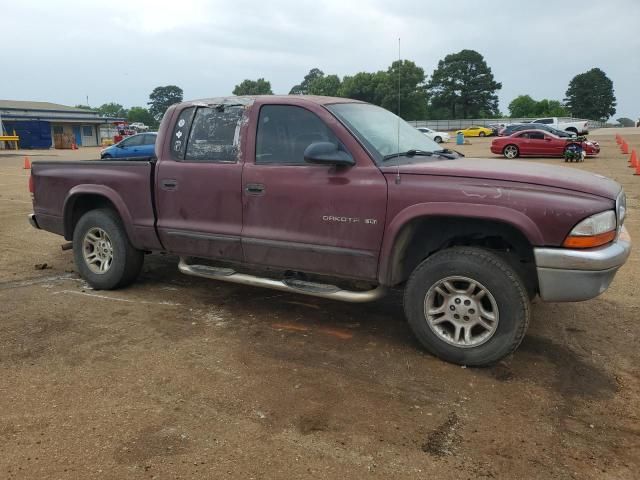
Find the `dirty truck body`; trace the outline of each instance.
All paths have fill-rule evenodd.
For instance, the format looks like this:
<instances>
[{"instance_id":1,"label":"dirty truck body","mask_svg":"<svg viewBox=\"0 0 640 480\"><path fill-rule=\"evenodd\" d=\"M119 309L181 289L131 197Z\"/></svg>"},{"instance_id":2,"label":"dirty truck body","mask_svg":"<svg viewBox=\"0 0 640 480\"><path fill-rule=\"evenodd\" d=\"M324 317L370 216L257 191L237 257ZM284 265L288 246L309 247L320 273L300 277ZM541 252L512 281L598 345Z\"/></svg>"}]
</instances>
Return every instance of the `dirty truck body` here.
<instances>
[{"instance_id":1,"label":"dirty truck body","mask_svg":"<svg viewBox=\"0 0 640 480\"><path fill-rule=\"evenodd\" d=\"M179 270L192 275L354 302L376 300L390 287L405 287L405 311L412 329L425 348L448 361L472 365L491 364L517 348L527 328L530 300L537 295L544 301L582 301L604 292L630 253L630 240L623 226L626 204L621 186L605 177L562 167L497 160L466 159L441 147L384 109L352 100L323 97L285 96L216 98L173 105L165 114L158 135L155 161L34 162L30 184L35 199L31 225L72 239L77 268L94 288L119 288L135 280L146 253L164 251L180 256Z\"/></svg>"}]
</instances>

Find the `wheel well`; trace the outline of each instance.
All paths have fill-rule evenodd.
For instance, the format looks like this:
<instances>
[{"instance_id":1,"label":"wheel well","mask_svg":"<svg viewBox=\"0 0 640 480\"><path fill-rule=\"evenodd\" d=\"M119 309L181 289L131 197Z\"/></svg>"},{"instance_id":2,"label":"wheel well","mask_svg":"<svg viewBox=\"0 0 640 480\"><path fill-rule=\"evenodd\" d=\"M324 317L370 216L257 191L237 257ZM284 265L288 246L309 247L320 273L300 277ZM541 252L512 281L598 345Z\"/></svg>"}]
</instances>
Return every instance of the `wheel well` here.
<instances>
[{"instance_id":1,"label":"wheel well","mask_svg":"<svg viewBox=\"0 0 640 480\"><path fill-rule=\"evenodd\" d=\"M578 133L578 132L577 128L573 127L569 127L564 130L570 132Z\"/></svg>"},{"instance_id":2,"label":"wheel well","mask_svg":"<svg viewBox=\"0 0 640 480\"><path fill-rule=\"evenodd\" d=\"M516 228L504 222L461 217L421 217L410 222L404 226L398 235L391 256L391 263L389 283L394 286L405 282L413 271L422 261L435 252L454 246L475 246L485 248L499 254L508 260L524 281L530 295L534 296L538 288L533 247L526 237Z\"/></svg>"},{"instance_id":3,"label":"wheel well","mask_svg":"<svg viewBox=\"0 0 640 480\"><path fill-rule=\"evenodd\" d=\"M81 194L70 198L71 203L66 207L64 217L64 224L65 240L72 240L75 227L80 218L86 213L91 210L102 208L109 208L117 213L117 210L112 202L105 197L95 194Z\"/></svg>"}]
</instances>

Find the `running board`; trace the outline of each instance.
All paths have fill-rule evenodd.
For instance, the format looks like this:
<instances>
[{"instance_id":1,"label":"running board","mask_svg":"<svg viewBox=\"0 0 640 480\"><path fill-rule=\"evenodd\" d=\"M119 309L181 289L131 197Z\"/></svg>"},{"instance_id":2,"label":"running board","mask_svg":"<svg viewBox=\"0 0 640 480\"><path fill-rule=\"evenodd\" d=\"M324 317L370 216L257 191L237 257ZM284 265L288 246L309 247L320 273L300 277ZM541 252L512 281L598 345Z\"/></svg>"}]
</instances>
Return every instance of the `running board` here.
<instances>
[{"instance_id":1,"label":"running board","mask_svg":"<svg viewBox=\"0 0 640 480\"><path fill-rule=\"evenodd\" d=\"M367 302L379 299L386 294L386 288L380 285L374 289L365 291L356 291L344 290L336 286L293 279L278 280L239 273L229 268L214 267L204 265L188 264L184 257L180 257L179 271L188 275L246 285L270 288L277 290L355 303Z\"/></svg>"}]
</instances>

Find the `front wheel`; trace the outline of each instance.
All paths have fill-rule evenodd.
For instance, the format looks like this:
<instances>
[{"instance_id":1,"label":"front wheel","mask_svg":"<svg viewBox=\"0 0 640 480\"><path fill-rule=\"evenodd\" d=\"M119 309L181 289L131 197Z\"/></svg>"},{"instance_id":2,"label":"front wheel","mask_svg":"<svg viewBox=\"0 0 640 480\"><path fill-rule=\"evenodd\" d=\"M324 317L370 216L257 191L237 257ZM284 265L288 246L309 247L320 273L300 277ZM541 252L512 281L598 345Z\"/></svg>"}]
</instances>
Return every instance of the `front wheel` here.
<instances>
[{"instance_id":1,"label":"front wheel","mask_svg":"<svg viewBox=\"0 0 640 480\"><path fill-rule=\"evenodd\" d=\"M479 137L484 137L487 135L483 132L479 132Z\"/></svg>"},{"instance_id":2,"label":"front wheel","mask_svg":"<svg viewBox=\"0 0 640 480\"><path fill-rule=\"evenodd\" d=\"M79 220L74 230L73 237L73 246L74 260L80 274L93 288L109 290L125 286L135 281L142 267L144 259L144 253L131 245L119 216L112 209L96 209L85 213Z\"/></svg>"},{"instance_id":3,"label":"front wheel","mask_svg":"<svg viewBox=\"0 0 640 480\"><path fill-rule=\"evenodd\" d=\"M442 359L457 364L473 366L486 366L498 361L515 350L523 339L527 329L530 315L529 300L524 283L507 261L490 251L473 247L454 247L435 254L423 261L413 272L406 285L404 301L405 312L410 326L416 337L425 349Z\"/></svg>"},{"instance_id":4,"label":"front wheel","mask_svg":"<svg viewBox=\"0 0 640 480\"><path fill-rule=\"evenodd\" d=\"M434 136L434 141L437 143L442 143L442 138L440 136L436 136L435 138Z\"/></svg>"}]
</instances>

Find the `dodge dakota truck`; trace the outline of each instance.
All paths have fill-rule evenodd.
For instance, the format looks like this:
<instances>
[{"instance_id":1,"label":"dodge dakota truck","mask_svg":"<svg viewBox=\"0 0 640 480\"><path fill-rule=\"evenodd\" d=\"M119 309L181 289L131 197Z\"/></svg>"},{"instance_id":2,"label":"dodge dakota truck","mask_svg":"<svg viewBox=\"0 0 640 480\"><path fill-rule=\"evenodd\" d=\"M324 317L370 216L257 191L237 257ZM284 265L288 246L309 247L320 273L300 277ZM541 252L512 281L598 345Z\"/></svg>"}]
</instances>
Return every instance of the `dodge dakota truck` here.
<instances>
[{"instance_id":1,"label":"dodge dakota truck","mask_svg":"<svg viewBox=\"0 0 640 480\"><path fill-rule=\"evenodd\" d=\"M518 348L529 323L531 300L537 296L548 302L581 301L596 297L606 289L630 253L630 239L624 227L626 200L620 185L606 177L567 168L505 160L469 159L442 147L385 109L350 99L306 96L217 97L173 105L164 115L155 146L155 158L143 160L95 161L34 161L29 183L34 209L29 223L72 241L74 259L79 273L94 289L115 289L132 283L140 272L145 254L164 251L179 256L178 270L189 275L351 302L379 300L390 288L403 288L405 316L423 348L449 362L478 366L492 364Z\"/></svg>"}]
</instances>

